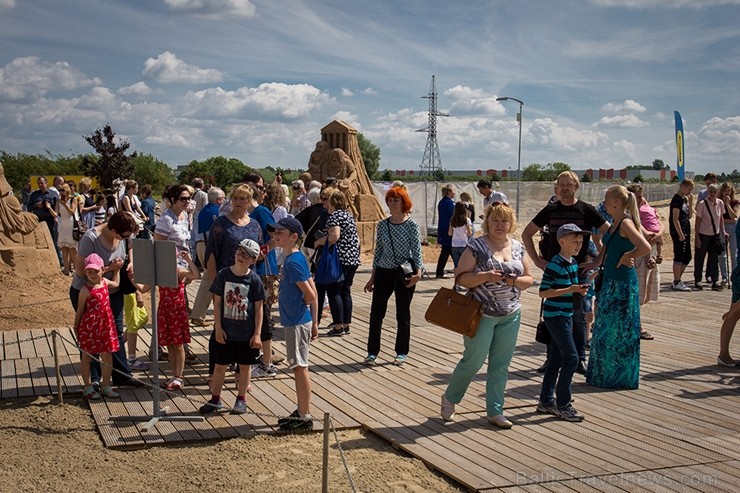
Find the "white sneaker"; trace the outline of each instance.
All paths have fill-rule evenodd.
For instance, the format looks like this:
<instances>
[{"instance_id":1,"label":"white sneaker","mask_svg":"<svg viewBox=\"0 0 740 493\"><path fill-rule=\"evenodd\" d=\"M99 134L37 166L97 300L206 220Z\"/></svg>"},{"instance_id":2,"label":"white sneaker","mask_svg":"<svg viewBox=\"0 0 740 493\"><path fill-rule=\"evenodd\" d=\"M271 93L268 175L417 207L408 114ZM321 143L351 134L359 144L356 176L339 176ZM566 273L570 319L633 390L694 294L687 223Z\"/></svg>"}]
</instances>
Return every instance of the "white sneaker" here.
<instances>
[{"instance_id":1,"label":"white sneaker","mask_svg":"<svg viewBox=\"0 0 740 493\"><path fill-rule=\"evenodd\" d=\"M691 288L686 285L683 281L679 281L678 283L673 283L671 284L671 288L675 291L685 291L683 292L691 291Z\"/></svg>"},{"instance_id":2,"label":"white sneaker","mask_svg":"<svg viewBox=\"0 0 740 493\"><path fill-rule=\"evenodd\" d=\"M440 413L442 417L445 421L454 421L455 411L455 404L446 399L443 393L441 400L441 409Z\"/></svg>"},{"instance_id":3,"label":"white sneaker","mask_svg":"<svg viewBox=\"0 0 740 493\"><path fill-rule=\"evenodd\" d=\"M271 377L276 377L277 371L272 363L269 367L263 364L265 363L261 363L256 365L252 368L252 375L251 373L252 378Z\"/></svg>"}]
</instances>

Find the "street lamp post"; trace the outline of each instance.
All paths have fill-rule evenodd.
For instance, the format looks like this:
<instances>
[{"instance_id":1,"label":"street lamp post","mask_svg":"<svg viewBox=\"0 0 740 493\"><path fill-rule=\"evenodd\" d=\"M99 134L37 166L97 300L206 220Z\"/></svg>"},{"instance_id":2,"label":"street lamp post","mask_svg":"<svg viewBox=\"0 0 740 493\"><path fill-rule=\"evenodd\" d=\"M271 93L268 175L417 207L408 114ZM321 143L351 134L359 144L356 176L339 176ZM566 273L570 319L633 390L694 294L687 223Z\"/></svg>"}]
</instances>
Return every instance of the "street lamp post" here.
<instances>
[{"instance_id":1,"label":"street lamp post","mask_svg":"<svg viewBox=\"0 0 740 493\"><path fill-rule=\"evenodd\" d=\"M520 203L520 192L521 170L521 149L522 127L522 115L523 101L516 98L510 97L500 97L495 100L500 101L505 101L512 100L519 103L519 112L517 115L517 119L519 123L518 157L517 170L517 187L516 208L516 212L517 220L519 219Z\"/></svg>"}]
</instances>

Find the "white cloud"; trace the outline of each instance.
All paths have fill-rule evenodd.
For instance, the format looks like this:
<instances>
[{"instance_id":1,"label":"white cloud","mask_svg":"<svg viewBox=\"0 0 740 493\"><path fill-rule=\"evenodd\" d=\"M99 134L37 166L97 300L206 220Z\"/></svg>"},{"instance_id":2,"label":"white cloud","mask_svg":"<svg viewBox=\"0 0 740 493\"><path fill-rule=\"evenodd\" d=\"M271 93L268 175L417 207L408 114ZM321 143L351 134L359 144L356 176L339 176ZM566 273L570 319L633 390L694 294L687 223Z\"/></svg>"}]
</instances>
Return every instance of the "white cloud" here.
<instances>
[{"instance_id":1,"label":"white cloud","mask_svg":"<svg viewBox=\"0 0 740 493\"><path fill-rule=\"evenodd\" d=\"M723 153L736 155L740 153L740 116L724 118L715 117L705 122L697 133L697 138L696 143L702 151L712 154L719 153Z\"/></svg>"},{"instance_id":2,"label":"white cloud","mask_svg":"<svg viewBox=\"0 0 740 493\"><path fill-rule=\"evenodd\" d=\"M595 127L606 127L629 128L639 128L648 127L649 123L643 121L634 115L631 114L627 115L618 115L606 117L602 117L598 122L593 125Z\"/></svg>"},{"instance_id":3,"label":"white cloud","mask_svg":"<svg viewBox=\"0 0 740 493\"><path fill-rule=\"evenodd\" d=\"M16 101L28 98L40 98L49 92L61 90L70 91L102 83L98 78L88 78L80 71L74 68L65 62L48 63L37 57L23 57L15 59L0 70L0 98Z\"/></svg>"},{"instance_id":4,"label":"white cloud","mask_svg":"<svg viewBox=\"0 0 740 493\"><path fill-rule=\"evenodd\" d=\"M188 115L197 115L201 117L231 117L255 119L278 119L291 120L306 117L321 107L332 103L333 99L315 87L305 84L290 85L283 83L264 83L256 88L243 87L233 91L226 91L219 87L195 92L189 92L183 100L184 112Z\"/></svg>"},{"instance_id":5,"label":"white cloud","mask_svg":"<svg viewBox=\"0 0 740 493\"><path fill-rule=\"evenodd\" d=\"M256 8L250 0L165 0L166 5L173 11L185 12L209 18L224 18L230 16L234 16L251 17L255 15Z\"/></svg>"},{"instance_id":6,"label":"white cloud","mask_svg":"<svg viewBox=\"0 0 740 493\"><path fill-rule=\"evenodd\" d=\"M0 0L0 9L13 9L15 6L15 0Z\"/></svg>"},{"instance_id":7,"label":"white cloud","mask_svg":"<svg viewBox=\"0 0 740 493\"><path fill-rule=\"evenodd\" d=\"M354 94L350 89L343 87L341 90L341 95L346 97L350 97L355 95Z\"/></svg>"},{"instance_id":8,"label":"white cloud","mask_svg":"<svg viewBox=\"0 0 740 493\"><path fill-rule=\"evenodd\" d=\"M145 82L141 81L129 86L121 87L118 91L118 93L124 95L148 95L152 93L151 89Z\"/></svg>"},{"instance_id":9,"label":"white cloud","mask_svg":"<svg viewBox=\"0 0 740 493\"><path fill-rule=\"evenodd\" d=\"M601 107L601 111L605 113L617 114L638 113L646 112L647 108L633 100L626 100L622 103L617 104L613 103L609 103Z\"/></svg>"},{"instance_id":10,"label":"white cloud","mask_svg":"<svg viewBox=\"0 0 740 493\"><path fill-rule=\"evenodd\" d=\"M535 119L524 135L526 139L531 138L536 146L558 151L577 151L594 148L607 142L609 137L604 133L590 130L581 130L571 127L562 127L556 122L549 118Z\"/></svg>"},{"instance_id":11,"label":"white cloud","mask_svg":"<svg viewBox=\"0 0 740 493\"><path fill-rule=\"evenodd\" d=\"M622 162L627 163L636 159L637 158L636 149L636 145L630 141L624 140L620 140L612 143L612 149L616 154L624 156Z\"/></svg>"},{"instance_id":12,"label":"white cloud","mask_svg":"<svg viewBox=\"0 0 740 493\"><path fill-rule=\"evenodd\" d=\"M479 115L501 115L505 114L505 109L500 103L496 101L496 96L488 93L482 90L465 86L458 85L446 90L443 94L453 100L449 112L456 116Z\"/></svg>"},{"instance_id":13,"label":"white cloud","mask_svg":"<svg viewBox=\"0 0 740 493\"><path fill-rule=\"evenodd\" d=\"M377 95L378 93L376 90L371 87L369 87L364 90L363 89L363 94L370 95Z\"/></svg>"},{"instance_id":14,"label":"white cloud","mask_svg":"<svg viewBox=\"0 0 740 493\"><path fill-rule=\"evenodd\" d=\"M147 58L142 74L146 77L162 83L206 83L219 82L223 80L223 75L221 71L214 69L203 69L196 66L188 64L178 58L173 53L166 51L155 58Z\"/></svg>"}]
</instances>

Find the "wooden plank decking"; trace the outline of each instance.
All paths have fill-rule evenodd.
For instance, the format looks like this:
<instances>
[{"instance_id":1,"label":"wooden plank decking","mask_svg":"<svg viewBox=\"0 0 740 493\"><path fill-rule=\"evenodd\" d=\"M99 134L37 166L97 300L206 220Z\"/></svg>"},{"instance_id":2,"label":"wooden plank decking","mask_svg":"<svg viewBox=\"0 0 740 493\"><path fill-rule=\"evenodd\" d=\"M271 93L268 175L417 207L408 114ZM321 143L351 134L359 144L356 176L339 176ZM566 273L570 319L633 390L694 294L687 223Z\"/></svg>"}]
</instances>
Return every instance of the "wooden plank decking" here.
<instances>
[{"instance_id":1,"label":"wooden plank decking","mask_svg":"<svg viewBox=\"0 0 740 493\"><path fill-rule=\"evenodd\" d=\"M640 389L635 391L606 391L585 385L583 377L576 374L573 385L577 408L586 415L586 422L573 424L534 413L542 377L534 371L543 361L544 347L532 341L539 308L535 288L525 293L522 326L507 389L506 413L515 425L511 430L497 430L485 422L485 366L472 383L463 402L457 408L457 422L445 424L439 416L439 400L463 347L457 335L426 324L422 315L438 287L451 281L424 280L418 287L412 307L412 348L408 363L400 368L392 365L395 321L392 301L384 324L383 347L377 367L363 367L371 295L361 292L368 275L366 269L357 275L353 291L355 314L351 335L338 338L321 338L311 348L314 417L330 411L335 428L364 427L473 490L489 492L551 491L639 491L734 492L740 490L740 369L716 367L720 319L730 302L730 291L678 293L663 288L660 301L643 307L643 326L657 337L642 344ZM122 399L90 403L93 415L107 447L130 447L181 443L275 432L276 415L286 415L295 408L293 380L284 365L275 379L255 380L247 403L252 413L241 416L220 415L207 418L205 422L161 422L147 433L138 424L107 421L110 415L151 415L151 393L146 389L121 389ZM0 334L2 341L0 367L0 397L5 398L56 393L50 330ZM198 415L197 408L206 398L207 344L210 328L194 328L192 347L200 361L186 367L187 387L173 397L162 394L162 406L169 406L171 415ZM80 392L79 357L75 347L60 340L64 392ZM226 404L233 404L233 375L227 376ZM141 330L140 353L148 346L149 330ZM275 347L282 349L282 331L278 328ZM735 340L732 353L740 358L740 343ZM669 265L663 265L664 280L670 278ZM150 382L148 371L139 373L143 381ZM58 330L69 339L69 328ZM188 287L194 297L197 284Z\"/></svg>"}]
</instances>

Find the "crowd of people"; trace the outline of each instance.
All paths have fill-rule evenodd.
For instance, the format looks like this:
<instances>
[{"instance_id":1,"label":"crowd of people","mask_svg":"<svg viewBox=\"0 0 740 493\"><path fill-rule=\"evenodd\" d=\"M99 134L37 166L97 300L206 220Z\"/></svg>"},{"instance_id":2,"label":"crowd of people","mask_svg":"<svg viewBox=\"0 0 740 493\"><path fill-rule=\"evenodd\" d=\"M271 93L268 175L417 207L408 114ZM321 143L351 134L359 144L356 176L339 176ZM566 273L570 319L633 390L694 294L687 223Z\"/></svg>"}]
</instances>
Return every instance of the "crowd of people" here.
<instances>
[{"instance_id":1,"label":"crowd of people","mask_svg":"<svg viewBox=\"0 0 740 493\"><path fill-rule=\"evenodd\" d=\"M252 378L274 377L282 357L274 351L272 305L278 304L287 361L295 376L298 409L278 423L282 430L311 429L309 348L321 325L329 338L351 336L353 280L361 262L359 232L345 193L331 179L319 184L307 172L287 187L279 176L268 185L259 173L250 172L227 193L198 179L166 188L158 206L149 186L126 180L117 194L95 194L86 178L80 181L78 194L73 183L56 176L52 187L40 176L37 190L24 195L24 206L48 225L58 252L62 274L73 276L69 296L76 315L74 326L83 354L84 395L90 399L117 398L113 386L140 386L131 371L148 369L149 363L137 355L136 332L148 322L142 294L153 288L134 282L131 236L176 243L179 285L159 288L158 331L161 357L168 360L171 374L163 386L169 390L182 389L185 363L196 358L188 349L191 326L213 326L208 349L210 398L200 410L207 414L227 409L220 397L227 368L236 372L237 400L230 412L244 413ZM611 186L597 207L578 199L580 183L577 175L566 170L556 179L553 196L524 228L520 242L513 237L518 221L505 195L486 179L476 184L485 208L477 218L472 198L449 184L442 186L437 234L440 251L434 278L444 279L450 255L454 263L455 286L482 303L482 317L475 336L464 336L464 351L442 396L440 412L445 420L455 420L455 406L462 400L471 381L487 360L486 413L489 423L505 429L514 425L503 413L505 388L521 320L520 292L534 286L533 265L544 271L539 286L541 317L550 336L537 411L574 422L585 419L572 405L570 386L574 373L584 374L588 384L607 389L637 389L639 384L640 341L654 339L640 324L640 307L659 296L660 281L657 265L663 262L663 225L638 184ZM688 264L694 259L694 290L702 290L702 276L714 291L733 287L732 306L723 317L718 365L737 366L728 349L732 333L740 315L740 273L737 268L737 220L740 204L730 183L720 185L710 172L695 205L692 180L681 181L669 207L668 228L673 245L673 291L692 291L681 279ZM397 325L393 365L404 366L411 350L411 306L416 286L424 272L419 227L410 215L413 206L405 185L395 181L384 196L389 216L376 224L372 272L363 290L372 293L365 365L376 365L381 352L381 334L390 296L394 294ZM337 262L333 277L315 276L329 258ZM200 278L199 290L191 304L187 297L186 284ZM103 366L90 359L89 354L100 354ZM691 218L696 217L692 249ZM205 315L213 302L213 320Z\"/></svg>"}]
</instances>

